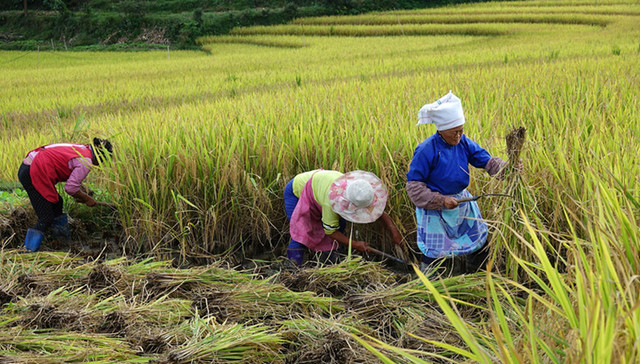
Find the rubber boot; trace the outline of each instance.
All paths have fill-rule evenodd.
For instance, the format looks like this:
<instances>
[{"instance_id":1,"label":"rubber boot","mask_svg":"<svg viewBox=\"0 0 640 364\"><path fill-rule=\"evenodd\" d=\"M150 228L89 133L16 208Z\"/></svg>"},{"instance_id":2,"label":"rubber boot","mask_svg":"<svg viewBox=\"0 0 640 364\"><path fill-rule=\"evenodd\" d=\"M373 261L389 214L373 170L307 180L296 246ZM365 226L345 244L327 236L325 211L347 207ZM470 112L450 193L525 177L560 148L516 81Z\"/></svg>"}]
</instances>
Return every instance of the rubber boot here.
<instances>
[{"instance_id":1,"label":"rubber boot","mask_svg":"<svg viewBox=\"0 0 640 364\"><path fill-rule=\"evenodd\" d=\"M288 248L287 251L287 258L291 260L293 262L298 266L302 266L305 250L304 248Z\"/></svg>"},{"instance_id":2,"label":"rubber boot","mask_svg":"<svg viewBox=\"0 0 640 364\"><path fill-rule=\"evenodd\" d=\"M55 218L52 224L52 232L55 236L68 238L70 235L70 233L67 214L62 214Z\"/></svg>"},{"instance_id":3,"label":"rubber boot","mask_svg":"<svg viewBox=\"0 0 640 364\"><path fill-rule=\"evenodd\" d=\"M44 237L44 233L38 229L30 228L27 232L24 245L25 249L32 252L38 251L40 247L42 241Z\"/></svg>"}]
</instances>

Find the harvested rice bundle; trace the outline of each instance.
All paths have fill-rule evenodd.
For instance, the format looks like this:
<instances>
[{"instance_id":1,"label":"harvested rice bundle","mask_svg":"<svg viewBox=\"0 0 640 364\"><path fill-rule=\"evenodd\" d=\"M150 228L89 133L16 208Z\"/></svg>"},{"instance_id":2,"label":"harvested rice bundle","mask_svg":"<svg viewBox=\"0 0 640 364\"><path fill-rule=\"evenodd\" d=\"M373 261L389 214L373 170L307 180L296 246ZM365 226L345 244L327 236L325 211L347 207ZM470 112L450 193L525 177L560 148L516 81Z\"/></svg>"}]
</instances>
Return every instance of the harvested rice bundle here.
<instances>
[{"instance_id":1,"label":"harvested rice bundle","mask_svg":"<svg viewBox=\"0 0 640 364\"><path fill-rule=\"evenodd\" d=\"M434 301L433 296L422 287L419 279L404 284L377 290L350 295L344 298L347 310L368 325L375 334L373 335L386 341L396 341L405 330L405 325L409 322L423 320L431 311L431 305ZM466 304L473 305L473 302L483 301L486 294L484 280L480 274L472 274L452 277L433 281L434 286L440 291Z\"/></svg>"},{"instance_id":2,"label":"harvested rice bundle","mask_svg":"<svg viewBox=\"0 0 640 364\"><path fill-rule=\"evenodd\" d=\"M311 291L324 296L343 296L347 294L361 292L367 289L371 286L384 286L391 285L396 283L396 277L392 272L387 270L379 263L363 261L360 257L349 260L345 260L338 264L309 269L298 269L291 271L282 271L278 276L278 281L291 290L300 292L307 291Z\"/></svg>"},{"instance_id":3,"label":"harvested rice bundle","mask_svg":"<svg viewBox=\"0 0 640 364\"><path fill-rule=\"evenodd\" d=\"M0 254L0 268L3 272L7 271L17 275L44 271L48 268L52 268L56 270L61 269L65 269L75 267L82 264L83 259L76 257L72 257L69 253L63 252L49 252L25 253L21 250L3 250Z\"/></svg>"},{"instance_id":4,"label":"harvested rice bundle","mask_svg":"<svg viewBox=\"0 0 640 364\"><path fill-rule=\"evenodd\" d=\"M507 147L507 153L510 165L513 165L519 162L520 154L525 141L526 133L526 128L522 127L518 127L509 132L505 138Z\"/></svg>"},{"instance_id":5,"label":"harvested rice bundle","mask_svg":"<svg viewBox=\"0 0 640 364\"><path fill-rule=\"evenodd\" d=\"M179 327L175 332L176 338L183 339L184 344L168 353L164 359L168 363L203 363L236 361L257 363L273 361L280 357L281 345L283 341L280 335L269 332L268 328L261 325L246 326L239 324L218 324L212 319L202 318L197 316Z\"/></svg>"},{"instance_id":6,"label":"harvested rice bundle","mask_svg":"<svg viewBox=\"0 0 640 364\"><path fill-rule=\"evenodd\" d=\"M127 295L131 295L130 283L132 279L125 276L124 272L116 267L111 267L100 263L96 263L86 277L86 287L90 293L95 293L101 296L107 297L119 294Z\"/></svg>"},{"instance_id":7,"label":"harvested rice bundle","mask_svg":"<svg viewBox=\"0 0 640 364\"><path fill-rule=\"evenodd\" d=\"M4 355L2 362L11 363L49 363L72 362L103 362L107 357L109 362L127 363L140 362L140 357L130 348L128 343L121 339L108 337L101 334L75 333L62 332L57 330L48 330L44 332L33 330L26 330L20 327L3 327L0 331L0 352Z\"/></svg>"},{"instance_id":8,"label":"harvested rice bundle","mask_svg":"<svg viewBox=\"0 0 640 364\"><path fill-rule=\"evenodd\" d=\"M396 345L405 349L415 350L414 355L437 362L455 362L464 361L464 358L459 357L454 353L428 341L444 343L459 348L463 348L466 346L463 340L445 315L433 307L430 307L425 314L418 320L409 320L404 326L400 336L397 341ZM422 352L421 356L417 351Z\"/></svg>"},{"instance_id":9,"label":"harvested rice bundle","mask_svg":"<svg viewBox=\"0 0 640 364\"><path fill-rule=\"evenodd\" d=\"M169 294L173 297L179 297L190 298L193 291L201 291L214 286L232 287L236 284L240 284L251 281L255 284L262 284L262 281L254 279L255 275L250 274L229 269L225 269L215 266L208 266L181 270L175 269L165 272L152 271L147 274L143 289L148 296L152 297L156 297Z\"/></svg>"},{"instance_id":10,"label":"harvested rice bundle","mask_svg":"<svg viewBox=\"0 0 640 364\"><path fill-rule=\"evenodd\" d=\"M320 297L310 292L294 292L279 284L255 284L251 282L226 288L199 292L193 304L195 310L205 317L215 317L218 322L260 322L278 324L281 320L313 314L329 314L344 309L340 303L329 297Z\"/></svg>"},{"instance_id":11,"label":"harvested rice bundle","mask_svg":"<svg viewBox=\"0 0 640 364\"><path fill-rule=\"evenodd\" d=\"M351 333L367 331L367 327L352 316L344 316L328 318L316 316L311 316L299 319L282 321L283 326L281 330L284 339L289 343L286 347L284 358L287 363L368 363L377 362L374 355L354 340Z\"/></svg>"}]
</instances>

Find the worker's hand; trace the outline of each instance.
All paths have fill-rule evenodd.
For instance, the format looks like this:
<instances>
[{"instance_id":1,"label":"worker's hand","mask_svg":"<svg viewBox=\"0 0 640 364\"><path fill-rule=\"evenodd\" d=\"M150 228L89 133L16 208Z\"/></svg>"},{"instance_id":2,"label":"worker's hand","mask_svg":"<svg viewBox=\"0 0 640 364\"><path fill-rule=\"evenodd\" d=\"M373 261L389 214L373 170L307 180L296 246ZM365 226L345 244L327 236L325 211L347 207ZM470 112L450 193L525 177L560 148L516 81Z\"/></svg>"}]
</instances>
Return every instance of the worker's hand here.
<instances>
[{"instance_id":1,"label":"worker's hand","mask_svg":"<svg viewBox=\"0 0 640 364\"><path fill-rule=\"evenodd\" d=\"M392 233L392 240L394 244L399 245L402 243L403 238L402 236L396 228Z\"/></svg>"},{"instance_id":2,"label":"worker's hand","mask_svg":"<svg viewBox=\"0 0 640 364\"><path fill-rule=\"evenodd\" d=\"M93 197L95 193L94 192L93 190L87 187L82 184L80 186L80 190L88 195Z\"/></svg>"},{"instance_id":3,"label":"worker's hand","mask_svg":"<svg viewBox=\"0 0 640 364\"><path fill-rule=\"evenodd\" d=\"M352 241L351 245L353 249L355 249L361 252L367 252L369 251L369 247L367 242L361 241Z\"/></svg>"},{"instance_id":4,"label":"worker's hand","mask_svg":"<svg viewBox=\"0 0 640 364\"><path fill-rule=\"evenodd\" d=\"M524 166L522 160L518 160L518 162L513 165L513 169L516 171L521 172L524 170Z\"/></svg>"},{"instance_id":5,"label":"worker's hand","mask_svg":"<svg viewBox=\"0 0 640 364\"><path fill-rule=\"evenodd\" d=\"M443 204L445 208L450 209L456 208L459 205L457 199L456 199L453 197L445 197Z\"/></svg>"},{"instance_id":6,"label":"worker's hand","mask_svg":"<svg viewBox=\"0 0 640 364\"><path fill-rule=\"evenodd\" d=\"M76 202L81 203L83 203L90 207L92 207L96 205L96 201L90 196L82 189L78 191L73 195L72 196Z\"/></svg>"}]
</instances>

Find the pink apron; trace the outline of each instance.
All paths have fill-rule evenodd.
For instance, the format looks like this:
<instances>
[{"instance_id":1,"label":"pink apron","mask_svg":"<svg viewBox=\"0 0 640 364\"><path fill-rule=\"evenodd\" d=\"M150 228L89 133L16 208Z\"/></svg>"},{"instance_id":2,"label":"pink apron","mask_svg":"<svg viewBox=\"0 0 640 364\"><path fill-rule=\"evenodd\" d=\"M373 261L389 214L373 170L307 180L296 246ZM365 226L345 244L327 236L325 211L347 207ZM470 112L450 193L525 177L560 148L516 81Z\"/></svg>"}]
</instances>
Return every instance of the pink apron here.
<instances>
[{"instance_id":1,"label":"pink apron","mask_svg":"<svg viewBox=\"0 0 640 364\"><path fill-rule=\"evenodd\" d=\"M290 223L290 234L293 240L298 242L304 245L312 251L329 251L337 249L339 243L325 233L322 222L322 208L313 195L312 185L313 175L305 185L302 191L297 204L292 215Z\"/></svg>"}]
</instances>

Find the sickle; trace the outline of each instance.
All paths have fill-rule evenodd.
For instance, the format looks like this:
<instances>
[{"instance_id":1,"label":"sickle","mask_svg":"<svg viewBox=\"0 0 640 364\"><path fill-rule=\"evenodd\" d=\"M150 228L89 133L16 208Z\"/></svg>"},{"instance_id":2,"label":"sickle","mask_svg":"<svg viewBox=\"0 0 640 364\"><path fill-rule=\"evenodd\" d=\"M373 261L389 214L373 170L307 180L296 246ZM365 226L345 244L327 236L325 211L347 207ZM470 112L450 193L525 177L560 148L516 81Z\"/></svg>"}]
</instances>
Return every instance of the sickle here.
<instances>
[{"instance_id":1,"label":"sickle","mask_svg":"<svg viewBox=\"0 0 640 364\"><path fill-rule=\"evenodd\" d=\"M457 199L457 202L460 203L472 201L475 201L483 197L490 196L508 197L513 198L513 196L507 194L497 193L486 193L488 194L484 194L472 197Z\"/></svg>"},{"instance_id":2,"label":"sickle","mask_svg":"<svg viewBox=\"0 0 640 364\"><path fill-rule=\"evenodd\" d=\"M409 265L405 261L389 254L383 252L379 250L369 247L368 250L369 251L373 253L377 254L385 258L387 258L395 261L402 264Z\"/></svg>"}]
</instances>

